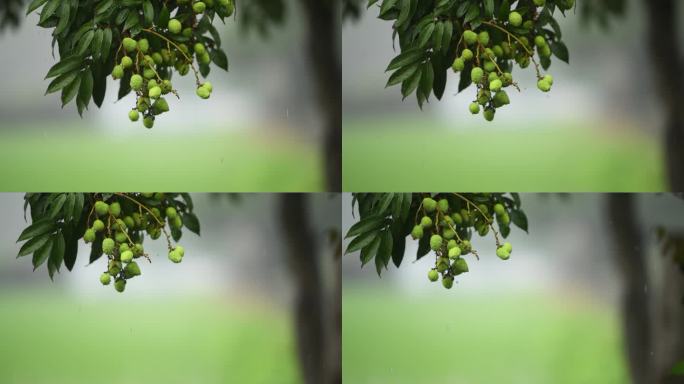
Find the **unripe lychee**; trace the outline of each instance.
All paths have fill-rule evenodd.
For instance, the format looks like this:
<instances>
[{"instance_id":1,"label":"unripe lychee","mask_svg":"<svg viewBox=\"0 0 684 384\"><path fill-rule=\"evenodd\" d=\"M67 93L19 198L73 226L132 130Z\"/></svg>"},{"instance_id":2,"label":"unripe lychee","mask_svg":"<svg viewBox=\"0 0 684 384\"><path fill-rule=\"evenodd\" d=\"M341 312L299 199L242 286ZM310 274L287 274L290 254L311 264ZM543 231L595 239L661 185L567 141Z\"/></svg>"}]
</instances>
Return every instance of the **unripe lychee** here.
<instances>
[{"instance_id":1,"label":"unripe lychee","mask_svg":"<svg viewBox=\"0 0 684 384\"><path fill-rule=\"evenodd\" d=\"M461 258L457 258L453 263L452 267L455 274L459 275L460 274L465 273L469 271L468 265L465 259Z\"/></svg>"},{"instance_id":2,"label":"unripe lychee","mask_svg":"<svg viewBox=\"0 0 684 384\"><path fill-rule=\"evenodd\" d=\"M143 124L146 128L151 129L154 125L154 117L152 116L145 116L143 120Z\"/></svg>"},{"instance_id":3,"label":"unripe lychee","mask_svg":"<svg viewBox=\"0 0 684 384\"><path fill-rule=\"evenodd\" d=\"M463 59L461 58L456 58L453 63L452 65L452 69L454 72L458 72L462 71L465 67L465 63Z\"/></svg>"},{"instance_id":4,"label":"unripe lychee","mask_svg":"<svg viewBox=\"0 0 684 384\"><path fill-rule=\"evenodd\" d=\"M498 248L497 247L496 254L500 259L505 260L509 259L510 255L510 253L511 252L507 251L503 246Z\"/></svg>"},{"instance_id":5,"label":"unripe lychee","mask_svg":"<svg viewBox=\"0 0 684 384\"><path fill-rule=\"evenodd\" d=\"M206 49L204 45L203 44L198 42L199 43L195 43L193 47L195 53L199 55L206 53Z\"/></svg>"},{"instance_id":6,"label":"unripe lychee","mask_svg":"<svg viewBox=\"0 0 684 384\"><path fill-rule=\"evenodd\" d=\"M179 252L175 251L177 250L173 250L169 252L168 256L169 260L170 260L175 263L179 263L182 261L182 257Z\"/></svg>"},{"instance_id":7,"label":"unripe lychee","mask_svg":"<svg viewBox=\"0 0 684 384\"><path fill-rule=\"evenodd\" d=\"M458 213L453 213L451 216L452 220L457 224L459 225L463 223L463 219L461 215Z\"/></svg>"},{"instance_id":8,"label":"unripe lychee","mask_svg":"<svg viewBox=\"0 0 684 384\"><path fill-rule=\"evenodd\" d=\"M522 23L523 19L520 13L519 13L515 11L509 13L509 20L510 24L516 27L520 26Z\"/></svg>"},{"instance_id":9,"label":"unripe lychee","mask_svg":"<svg viewBox=\"0 0 684 384\"><path fill-rule=\"evenodd\" d=\"M443 240L441 236L436 234L435 234L431 236L430 241L430 245L431 249L435 251L441 249Z\"/></svg>"},{"instance_id":10,"label":"unripe lychee","mask_svg":"<svg viewBox=\"0 0 684 384\"><path fill-rule=\"evenodd\" d=\"M83 236L83 238L86 243L90 243L94 241L96 236L95 230L91 228L90 228L86 230Z\"/></svg>"},{"instance_id":11,"label":"unripe lychee","mask_svg":"<svg viewBox=\"0 0 684 384\"><path fill-rule=\"evenodd\" d=\"M133 257L133 252L129 250L125 250L127 251L122 252L120 256L122 262L127 263L132 261Z\"/></svg>"},{"instance_id":12,"label":"unripe lychee","mask_svg":"<svg viewBox=\"0 0 684 384\"><path fill-rule=\"evenodd\" d=\"M166 94L170 92L173 88L172 89L172 84L170 80L166 79L164 79L160 85L159 85L162 90L162 94Z\"/></svg>"},{"instance_id":13,"label":"unripe lychee","mask_svg":"<svg viewBox=\"0 0 684 384\"><path fill-rule=\"evenodd\" d=\"M499 107L510 104L510 100L508 95L505 91L501 90L502 91L497 92L494 97L493 99L495 107Z\"/></svg>"},{"instance_id":14,"label":"unripe lychee","mask_svg":"<svg viewBox=\"0 0 684 384\"><path fill-rule=\"evenodd\" d=\"M429 213L433 212L437 207L437 202L433 199L429 197L427 197L422 200L422 205L424 210Z\"/></svg>"},{"instance_id":15,"label":"unripe lychee","mask_svg":"<svg viewBox=\"0 0 684 384\"><path fill-rule=\"evenodd\" d=\"M117 202L113 202L109 207L109 212L112 216L117 217L120 215L121 211L121 207L119 203Z\"/></svg>"},{"instance_id":16,"label":"unripe lychee","mask_svg":"<svg viewBox=\"0 0 684 384\"><path fill-rule=\"evenodd\" d=\"M176 217L177 215L177 210L173 207L167 207L165 211L167 217L172 219Z\"/></svg>"},{"instance_id":17,"label":"unripe lychee","mask_svg":"<svg viewBox=\"0 0 684 384\"><path fill-rule=\"evenodd\" d=\"M470 104L469 109L472 114L478 114L480 111L480 107L478 103L476 102L474 102Z\"/></svg>"},{"instance_id":18,"label":"unripe lychee","mask_svg":"<svg viewBox=\"0 0 684 384\"><path fill-rule=\"evenodd\" d=\"M182 28L182 26L181 22L176 19L170 19L168 23L168 27L169 31L173 34L177 34L181 32Z\"/></svg>"},{"instance_id":19,"label":"unripe lychee","mask_svg":"<svg viewBox=\"0 0 684 384\"><path fill-rule=\"evenodd\" d=\"M97 201L95 204L95 209L96 213L100 216L106 215L107 214L109 209L109 205L106 203L102 201Z\"/></svg>"},{"instance_id":20,"label":"unripe lychee","mask_svg":"<svg viewBox=\"0 0 684 384\"><path fill-rule=\"evenodd\" d=\"M546 39L542 36L541 35L537 35L534 39L535 45L540 48L546 45L547 45Z\"/></svg>"},{"instance_id":21,"label":"unripe lychee","mask_svg":"<svg viewBox=\"0 0 684 384\"><path fill-rule=\"evenodd\" d=\"M140 256L144 254L144 248L142 244L138 243L136 243L133 248L132 250L134 254L134 257Z\"/></svg>"},{"instance_id":22,"label":"unripe lychee","mask_svg":"<svg viewBox=\"0 0 684 384\"><path fill-rule=\"evenodd\" d=\"M453 277L449 276L447 276L442 279L442 283L445 289L451 289L453 286Z\"/></svg>"},{"instance_id":23,"label":"unripe lychee","mask_svg":"<svg viewBox=\"0 0 684 384\"><path fill-rule=\"evenodd\" d=\"M173 219L169 219L169 222L172 228L180 229L182 226L183 225L182 220L180 216L177 216Z\"/></svg>"},{"instance_id":24,"label":"unripe lychee","mask_svg":"<svg viewBox=\"0 0 684 384\"><path fill-rule=\"evenodd\" d=\"M498 58L500 58L504 56L504 52L502 47L500 45L496 45L492 47L493 54Z\"/></svg>"},{"instance_id":25,"label":"unripe lychee","mask_svg":"<svg viewBox=\"0 0 684 384\"><path fill-rule=\"evenodd\" d=\"M204 2L197 2L192 5L192 8L195 13L203 13L206 8L206 6Z\"/></svg>"},{"instance_id":26,"label":"unripe lychee","mask_svg":"<svg viewBox=\"0 0 684 384\"><path fill-rule=\"evenodd\" d=\"M149 98L141 97L139 97L136 102L137 110L138 111L142 113L146 112L149 108Z\"/></svg>"},{"instance_id":27,"label":"unripe lychee","mask_svg":"<svg viewBox=\"0 0 684 384\"><path fill-rule=\"evenodd\" d=\"M124 269L124 274L128 277L132 277L141 275L141 271L138 264L137 263L133 261L126 265Z\"/></svg>"},{"instance_id":28,"label":"unripe lychee","mask_svg":"<svg viewBox=\"0 0 684 384\"><path fill-rule=\"evenodd\" d=\"M494 119L495 115L495 110L492 108L488 108L484 110L483 115L486 121L491 121Z\"/></svg>"},{"instance_id":29,"label":"unripe lychee","mask_svg":"<svg viewBox=\"0 0 684 384\"><path fill-rule=\"evenodd\" d=\"M125 216L123 220L126 226L126 228L133 228L137 225L136 224L134 220L131 216Z\"/></svg>"},{"instance_id":30,"label":"unripe lychee","mask_svg":"<svg viewBox=\"0 0 684 384\"><path fill-rule=\"evenodd\" d=\"M213 87L211 83L208 81L207 81L202 84L203 88L204 87L211 93L213 91Z\"/></svg>"},{"instance_id":31,"label":"unripe lychee","mask_svg":"<svg viewBox=\"0 0 684 384\"><path fill-rule=\"evenodd\" d=\"M494 80L489 83L489 89L492 91L496 92L500 90L502 88L503 84L501 80L497 79Z\"/></svg>"},{"instance_id":32,"label":"unripe lychee","mask_svg":"<svg viewBox=\"0 0 684 384\"><path fill-rule=\"evenodd\" d=\"M126 285L126 281L123 279L117 279L114 284L115 290L118 292L124 292Z\"/></svg>"},{"instance_id":33,"label":"unripe lychee","mask_svg":"<svg viewBox=\"0 0 684 384\"><path fill-rule=\"evenodd\" d=\"M415 225L412 230L411 233L412 238L415 240L422 238L424 233L423 231L423 227L420 225Z\"/></svg>"},{"instance_id":34,"label":"unripe lychee","mask_svg":"<svg viewBox=\"0 0 684 384\"><path fill-rule=\"evenodd\" d=\"M130 121L135 122L139 120L139 114L138 110L134 109L134 110L129 111L128 116L130 120Z\"/></svg>"},{"instance_id":35,"label":"unripe lychee","mask_svg":"<svg viewBox=\"0 0 684 384\"><path fill-rule=\"evenodd\" d=\"M439 212L445 213L446 212L449 210L449 204L447 200L445 199L440 199L438 202L437 208Z\"/></svg>"},{"instance_id":36,"label":"unripe lychee","mask_svg":"<svg viewBox=\"0 0 684 384\"><path fill-rule=\"evenodd\" d=\"M467 61L471 60L474 56L473 52L469 49L467 48L463 50L461 54L461 58L465 61Z\"/></svg>"},{"instance_id":37,"label":"unripe lychee","mask_svg":"<svg viewBox=\"0 0 684 384\"><path fill-rule=\"evenodd\" d=\"M175 248L176 252L178 252L182 258L183 256L184 258L184 247L179 245L178 244Z\"/></svg>"},{"instance_id":38,"label":"unripe lychee","mask_svg":"<svg viewBox=\"0 0 684 384\"><path fill-rule=\"evenodd\" d=\"M447 250L449 250L455 247L457 247L457 244L456 240L449 240L447 244Z\"/></svg>"},{"instance_id":39,"label":"unripe lychee","mask_svg":"<svg viewBox=\"0 0 684 384\"><path fill-rule=\"evenodd\" d=\"M210 91L205 87L201 86L197 88L196 93L200 98L204 99L208 99L210 96Z\"/></svg>"},{"instance_id":40,"label":"unripe lychee","mask_svg":"<svg viewBox=\"0 0 684 384\"><path fill-rule=\"evenodd\" d=\"M117 231L115 234L114 238L117 243L123 243L127 242L128 239L125 233L123 232Z\"/></svg>"},{"instance_id":41,"label":"unripe lychee","mask_svg":"<svg viewBox=\"0 0 684 384\"><path fill-rule=\"evenodd\" d=\"M489 43L490 41L490 37L487 31L483 31L479 33L477 39L479 43L486 47Z\"/></svg>"},{"instance_id":42,"label":"unripe lychee","mask_svg":"<svg viewBox=\"0 0 684 384\"><path fill-rule=\"evenodd\" d=\"M534 2L535 6L540 7L544 6L546 2L546 0L533 0L533 4Z\"/></svg>"},{"instance_id":43,"label":"unripe lychee","mask_svg":"<svg viewBox=\"0 0 684 384\"><path fill-rule=\"evenodd\" d=\"M442 235L444 239L449 240L453 239L455 236L455 232L450 228L448 228L442 231Z\"/></svg>"},{"instance_id":44,"label":"unripe lychee","mask_svg":"<svg viewBox=\"0 0 684 384\"><path fill-rule=\"evenodd\" d=\"M483 68L485 72L493 72L496 70L496 66L494 62L490 60L486 60L483 64Z\"/></svg>"},{"instance_id":45,"label":"unripe lychee","mask_svg":"<svg viewBox=\"0 0 684 384\"><path fill-rule=\"evenodd\" d=\"M98 219L96 219L93 223L93 224L92 228L97 232L98 232L102 231L105 227L104 222Z\"/></svg>"},{"instance_id":46,"label":"unripe lychee","mask_svg":"<svg viewBox=\"0 0 684 384\"><path fill-rule=\"evenodd\" d=\"M541 80L539 80L537 84L539 90L540 90L543 92L549 92L551 88L551 86L548 81L547 81L543 79Z\"/></svg>"},{"instance_id":47,"label":"unripe lychee","mask_svg":"<svg viewBox=\"0 0 684 384\"><path fill-rule=\"evenodd\" d=\"M490 72L488 76L488 81L491 82L499 78L498 74L495 72Z\"/></svg>"},{"instance_id":48,"label":"unripe lychee","mask_svg":"<svg viewBox=\"0 0 684 384\"><path fill-rule=\"evenodd\" d=\"M162 65L163 63L163 59L162 55L158 52L154 52L151 56L153 60L154 64L158 65Z\"/></svg>"},{"instance_id":49,"label":"unripe lychee","mask_svg":"<svg viewBox=\"0 0 684 384\"><path fill-rule=\"evenodd\" d=\"M100 277L100 280L101 284L105 285L109 285L111 281L111 276L107 273L102 273Z\"/></svg>"},{"instance_id":50,"label":"unripe lychee","mask_svg":"<svg viewBox=\"0 0 684 384\"><path fill-rule=\"evenodd\" d=\"M506 214L505 207L500 203L496 203L493 208L494 212L498 215L503 215L505 212Z\"/></svg>"},{"instance_id":51,"label":"unripe lychee","mask_svg":"<svg viewBox=\"0 0 684 384\"><path fill-rule=\"evenodd\" d=\"M120 65L116 65L113 69L111 74L113 79L119 79L123 77L124 75L124 68Z\"/></svg>"},{"instance_id":52,"label":"unripe lychee","mask_svg":"<svg viewBox=\"0 0 684 384\"><path fill-rule=\"evenodd\" d=\"M138 49L144 54L145 52L146 54L149 49L149 43L147 39L143 38L143 39L138 40L137 45Z\"/></svg>"},{"instance_id":53,"label":"unripe lychee","mask_svg":"<svg viewBox=\"0 0 684 384\"><path fill-rule=\"evenodd\" d=\"M143 77L146 79L152 79L156 77L155 71L148 67L143 69Z\"/></svg>"},{"instance_id":54,"label":"unripe lychee","mask_svg":"<svg viewBox=\"0 0 684 384\"><path fill-rule=\"evenodd\" d=\"M211 58L208 52L204 52L203 54L198 55L198 61L203 64L208 64L211 62Z\"/></svg>"},{"instance_id":55,"label":"unripe lychee","mask_svg":"<svg viewBox=\"0 0 684 384\"><path fill-rule=\"evenodd\" d=\"M512 252L512 246L510 242L506 242L503 244L503 248L507 250L508 252Z\"/></svg>"},{"instance_id":56,"label":"unripe lychee","mask_svg":"<svg viewBox=\"0 0 684 384\"><path fill-rule=\"evenodd\" d=\"M428 279L432 282L433 282L437 281L439 277L439 273L434 269L430 269L428 273Z\"/></svg>"},{"instance_id":57,"label":"unripe lychee","mask_svg":"<svg viewBox=\"0 0 684 384\"><path fill-rule=\"evenodd\" d=\"M108 273L112 276L114 276L121 272L122 264L120 261L116 260L110 260L108 264Z\"/></svg>"},{"instance_id":58,"label":"unripe lychee","mask_svg":"<svg viewBox=\"0 0 684 384\"><path fill-rule=\"evenodd\" d=\"M165 98L161 97L155 101L152 106L153 112L156 114L160 114L169 111L169 107L168 103Z\"/></svg>"},{"instance_id":59,"label":"unripe lychee","mask_svg":"<svg viewBox=\"0 0 684 384\"><path fill-rule=\"evenodd\" d=\"M162 92L160 87L159 86L155 86L150 89L149 88L148 96L153 99L156 99L160 97Z\"/></svg>"},{"instance_id":60,"label":"unripe lychee","mask_svg":"<svg viewBox=\"0 0 684 384\"><path fill-rule=\"evenodd\" d=\"M129 245L126 243L124 243L119 245L119 253L122 254L125 252L130 250Z\"/></svg>"},{"instance_id":61,"label":"unripe lychee","mask_svg":"<svg viewBox=\"0 0 684 384\"><path fill-rule=\"evenodd\" d=\"M476 33L470 30L466 30L463 34L464 41L469 45L475 44L477 42L478 36Z\"/></svg>"},{"instance_id":62,"label":"unripe lychee","mask_svg":"<svg viewBox=\"0 0 684 384\"><path fill-rule=\"evenodd\" d=\"M478 67L474 67L471 71L471 79L473 83L480 83L484 75L484 73L483 69Z\"/></svg>"},{"instance_id":63,"label":"unripe lychee","mask_svg":"<svg viewBox=\"0 0 684 384\"><path fill-rule=\"evenodd\" d=\"M125 50L130 53L131 52L135 51L137 47L137 42L133 39L129 37L127 37L123 39L122 43Z\"/></svg>"},{"instance_id":64,"label":"unripe lychee","mask_svg":"<svg viewBox=\"0 0 684 384\"><path fill-rule=\"evenodd\" d=\"M458 246L452 247L454 248L449 249L448 255L450 259L454 259L458 258L461 254L461 250Z\"/></svg>"},{"instance_id":65,"label":"unripe lychee","mask_svg":"<svg viewBox=\"0 0 684 384\"><path fill-rule=\"evenodd\" d=\"M193 31L191 27L188 27L182 30L182 35L187 38L188 38L192 37L193 33Z\"/></svg>"},{"instance_id":66,"label":"unripe lychee","mask_svg":"<svg viewBox=\"0 0 684 384\"><path fill-rule=\"evenodd\" d=\"M498 217L501 224L506 225L506 226L510 224L510 217L508 213L504 213Z\"/></svg>"},{"instance_id":67,"label":"unripe lychee","mask_svg":"<svg viewBox=\"0 0 684 384\"><path fill-rule=\"evenodd\" d=\"M547 74L543 77L543 81L544 80L550 84L548 85L553 85L554 81L553 76L549 74Z\"/></svg>"},{"instance_id":68,"label":"unripe lychee","mask_svg":"<svg viewBox=\"0 0 684 384\"><path fill-rule=\"evenodd\" d=\"M123 56L121 60L120 65L125 69L127 69L131 67L133 63L132 59L128 56Z\"/></svg>"},{"instance_id":69,"label":"unripe lychee","mask_svg":"<svg viewBox=\"0 0 684 384\"><path fill-rule=\"evenodd\" d=\"M113 239L109 238L105 238L102 243L102 249L105 254L110 255L113 253L115 247L115 243Z\"/></svg>"},{"instance_id":70,"label":"unripe lychee","mask_svg":"<svg viewBox=\"0 0 684 384\"><path fill-rule=\"evenodd\" d=\"M133 76L132 74L130 81L130 85L133 90L138 91L142 89L143 85L143 77L138 74L134 74Z\"/></svg>"},{"instance_id":71,"label":"unripe lychee","mask_svg":"<svg viewBox=\"0 0 684 384\"><path fill-rule=\"evenodd\" d=\"M437 262L436 267L437 271L440 273L442 273L448 270L449 266L449 260L448 258L440 257Z\"/></svg>"},{"instance_id":72,"label":"unripe lychee","mask_svg":"<svg viewBox=\"0 0 684 384\"><path fill-rule=\"evenodd\" d=\"M420 224L423 228L430 228L433 224L433 222L431 218L427 216L423 216L421 219Z\"/></svg>"}]
</instances>

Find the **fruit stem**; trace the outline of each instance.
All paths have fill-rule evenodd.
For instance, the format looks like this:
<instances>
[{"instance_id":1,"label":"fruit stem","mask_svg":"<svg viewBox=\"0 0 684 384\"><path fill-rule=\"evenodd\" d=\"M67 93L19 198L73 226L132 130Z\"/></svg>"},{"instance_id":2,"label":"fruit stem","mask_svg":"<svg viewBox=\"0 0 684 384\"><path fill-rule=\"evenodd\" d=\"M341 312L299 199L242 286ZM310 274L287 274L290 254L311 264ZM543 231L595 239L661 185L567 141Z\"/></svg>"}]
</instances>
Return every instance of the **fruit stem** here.
<instances>
[{"instance_id":1,"label":"fruit stem","mask_svg":"<svg viewBox=\"0 0 684 384\"><path fill-rule=\"evenodd\" d=\"M468 205L472 205L476 210L480 212L480 213L487 222L488 225L494 234L497 247L501 246L500 245L500 240L497 232L493 225L493 218L491 218L486 214L475 204L464 196L458 193L453 192L453 194L458 197L465 201Z\"/></svg>"},{"instance_id":2,"label":"fruit stem","mask_svg":"<svg viewBox=\"0 0 684 384\"><path fill-rule=\"evenodd\" d=\"M154 219L160 226L162 231L166 237L169 250L173 249L170 239L171 238L166 230L165 225L156 217L152 211L143 204L131 197L124 193L116 192L115 195L126 198L138 205L140 208L144 208Z\"/></svg>"},{"instance_id":3,"label":"fruit stem","mask_svg":"<svg viewBox=\"0 0 684 384\"><path fill-rule=\"evenodd\" d=\"M488 25L492 27L496 28L506 33L509 37L509 45L510 43L510 38L513 37L521 46L526 52L535 66L536 73L538 78L541 78L541 74L539 69L539 65L534 58L534 55L517 36L514 35L504 28L494 23L486 21L482 21L482 24Z\"/></svg>"},{"instance_id":4,"label":"fruit stem","mask_svg":"<svg viewBox=\"0 0 684 384\"><path fill-rule=\"evenodd\" d=\"M172 45L185 57L194 73L196 80L197 85L200 86L201 84L198 73L194 65L194 61L182 50L181 50L179 46L169 39L161 34L153 30L145 27L142 31L150 33L164 40L168 43Z\"/></svg>"}]
</instances>

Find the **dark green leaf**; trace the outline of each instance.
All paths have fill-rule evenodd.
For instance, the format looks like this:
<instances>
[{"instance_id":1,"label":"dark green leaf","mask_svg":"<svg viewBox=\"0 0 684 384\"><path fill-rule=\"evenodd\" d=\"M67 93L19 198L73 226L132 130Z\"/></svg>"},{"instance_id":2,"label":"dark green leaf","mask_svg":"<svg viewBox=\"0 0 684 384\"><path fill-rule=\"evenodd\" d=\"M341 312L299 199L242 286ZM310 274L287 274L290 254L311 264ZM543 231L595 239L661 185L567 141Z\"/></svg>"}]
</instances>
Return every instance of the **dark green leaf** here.
<instances>
[{"instance_id":1,"label":"dark green leaf","mask_svg":"<svg viewBox=\"0 0 684 384\"><path fill-rule=\"evenodd\" d=\"M44 245L34 252L32 260L33 268L34 266L34 271L47 260L50 254L52 247L52 237L48 237L48 241L46 241Z\"/></svg>"},{"instance_id":2,"label":"dark green leaf","mask_svg":"<svg viewBox=\"0 0 684 384\"><path fill-rule=\"evenodd\" d=\"M34 252L44 245L50 237L50 233L45 233L45 234L34 237L27 241L21 248L18 254L18 257L24 256L30 254Z\"/></svg>"},{"instance_id":3,"label":"dark green leaf","mask_svg":"<svg viewBox=\"0 0 684 384\"><path fill-rule=\"evenodd\" d=\"M189 230L194 233L198 235L200 235L200 225L199 221L197 217L194 213L186 213L182 215L182 217L183 225Z\"/></svg>"},{"instance_id":4,"label":"dark green leaf","mask_svg":"<svg viewBox=\"0 0 684 384\"><path fill-rule=\"evenodd\" d=\"M53 219L48 218L44 218L31 224L31 225L23 230L18 239L17 242L22 241L44 234L53 232L57 227Z\"/></svg>"}]
</instances>

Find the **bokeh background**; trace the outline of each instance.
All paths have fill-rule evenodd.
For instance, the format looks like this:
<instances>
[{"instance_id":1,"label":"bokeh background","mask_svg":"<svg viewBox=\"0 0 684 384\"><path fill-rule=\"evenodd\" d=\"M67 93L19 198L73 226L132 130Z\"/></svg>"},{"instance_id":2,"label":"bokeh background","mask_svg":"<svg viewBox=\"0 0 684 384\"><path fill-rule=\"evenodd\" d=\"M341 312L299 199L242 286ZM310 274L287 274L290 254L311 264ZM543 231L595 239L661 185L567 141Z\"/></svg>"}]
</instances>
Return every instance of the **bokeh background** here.
<instances>
[{"instance_id":1,"label":"bokeh background","mask_svg":"<svg viewBox=\"0 0 684 384\"><path fill-rule=\"evenodd\" d=\"M195 210L201 221L202 237L186 232L181 242L187 250L182 264L175 265L168 261L163 240L145 242L153 263L141 264L142 276L130 282L122 295L100 284L98 279L105 267L105 259L87 266L88 247L82 242L73 272L64 270L51 282L44 266L32 273L31 259L16 257L19 247L15 240L26 225L23 218L23 194L0 194L0 208L5 214L0 227L0 372L0 382L9 384L142 383L301 383L297 357L294 316L292 310L296 295L277 214L277 195L240 195L237 200L223 195L194 194ZM316 194L308 197L308 215L317 237L324 238L331 229L340 231L339 195ZM328 292L333 281L335 248L322 241L312 248L321 262L322 290Z\"/></svg>"},{"instance_id":2,"label":"bokeh background","mask_svg":"<svg viewBox=\"0 0 684 384\"><path fill-rule=\"evenodd\" d=\"M8 28L0 36L0 90L0 163L5 164L0 171L4 191L59 190L66 186L71 190L119 190L123 177L128 190L249 191L315 191L324 189L323 155L320 146L323 133L306 49L305 26L302 21L299 2L293 2L288 8L283 24L272 28L268 38L261 38L259 34L245 32L234 18L217 24L230 64L230 73L213 66L209 77L215 89L209 101L196 97L193 76L173 77L182 99L168 98L171 111L158 119L152 131L145 129L140 122L130 123L126 113L135 102L133 94L117 102L118 83L110 79L103 107L100 111L91 103L90 109L80 119L73 104L62 109L58 94L43 95L50 81L42 79L56 60L52 55L50 31L36 26L38 16L34 13L28 16L17 30Z\"/></svg>"},{"instance_id":3,"label":"bokeh background","mask_svg":"<svg viewBox=\"0 0 684 384\"><path fill-rule=\"evenodd\" d=\"M494 122L488 123L480 116L473 116L466 110L473 97L473 88L457 95L458 76L450 72L443 101L433 99L421 112L413 95L402 102L398 87L385 88L388 76L384 71L391 59L398 54L392 41L391 23L378 19L376 6L363 11L359 22L346 22L343 31L343 139L344 191L480 190L559 191L661 191L666 189L661 133L664 118L655 92L653 71L645 26L643 1L627 0L628 9L624 18L616 18L607 31L594 24L584 24L578 12L569 12L566 18L558 15L564 40L570 51L570 65L555 59L549 71L556 78L552 92L544 94L537 90L533 70L515 70L522 92L509 92L512 104L498 111Z\"/></svg>"},{"instance_id":4,"label":"bokeh background","mask_svg":"<svg viewBox=\"0 0 684 384\"><path fill-rule=\"evenodd\" d=\"M630 383L622 326L622 296L626 288L609 229L626 224L605 218L605 196L597 194L544 195L522 194L521 198L530 223L529 235L514 227L509 238L514 250L510 260L504 262L496 257L493 238L476 238L473 243L480 255L480 261L469 261L470 272L459 277L452 290L445 290L440 283L429 283L427 273L435 260L429 255L415 262L416 242L408 240L406 254L401 269L390 265L379 279L372 264L362 270L358 252L343 257L343 375L345 383L406 383L429 382L458 383ZM671 260L661 256L655 231L658 225L681 234L684 201L670 195L643 194L635 196L635 211L643 241L642 249L630 249L635 252L644 252L650 272L676 268ZM650 304L655 306L665 289L663 279L654 278L648 283L634 289L649 296ZM351 195L343 195L343 231L356 222L351 211ZM647 359L658 359L659 350L643 351Z\"/></svg>"}]
</instances>

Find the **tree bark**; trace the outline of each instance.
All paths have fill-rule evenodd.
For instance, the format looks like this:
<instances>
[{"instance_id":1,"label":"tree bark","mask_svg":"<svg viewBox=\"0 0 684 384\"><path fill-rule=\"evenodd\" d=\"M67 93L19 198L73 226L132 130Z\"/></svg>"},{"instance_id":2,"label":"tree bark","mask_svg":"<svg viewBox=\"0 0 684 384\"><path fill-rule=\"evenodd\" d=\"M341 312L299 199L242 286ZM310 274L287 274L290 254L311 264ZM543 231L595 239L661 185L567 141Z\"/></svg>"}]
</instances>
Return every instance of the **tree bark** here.
<instances>
[{"instance_id":1,"label":"tree bark","mask_svg":"<svg viewBox=\"0 0 684 384\"><path fill-rule=\"evenodd\" d=\"M613 251L622 276L624 285L622 301L623 319L623 332L628 363L632 382L636 384L643 384L654 383L653 360L652 320L649 311L647 287L648 282L646 265L640 232L635 214L634 199L632 195L626 194L610 194L606 196L608 225L611 231L614 246Z\"/></svg>"},{"instance_id":2,"label":"tree bark","mask_svg":"<svg viewBox=\"0 0 684 384\"><path fill-rule=\"evenodd\" d=\"M331 357L341 346L340 340L330 336L326 329L326 319L328 312L325 306L325 289L322 284L321 271L317 254L317 246L316 237L311 227L307 203L306 194L282 194L279 198L280 223L286 243L287 257L291 273L296 286L295 314L296 330L300 369L304 382L308 384L331 383L340 383L339 374L331 362Z\"/></svg>"},{"instance_id":3,"label":"tree bark","mask_svg":"<svg viewBox=\"0 0 684 384\"><path fill-rule=\"evenodd\" d=\"M643 0L646 8L648 35L648 44L651 49L651 58L654 63L655 84L665 111L665 130L664 134L667 166L667 174L670 190L677 192L684 191L684 127L684 111L680 95L684 86L684 65L678 37L677 24L678 7L682 0Z\"/></svg>"},{"instance_id":4,"label":"tree bark","mask_svg":"<svg viewBox=\"0 0 684 384\"><path fill-rule=\"evenodd\" d=\"M303 7L308 29L308 43L309 55L317 89L319 101L324 121L324 152L327 190L333 192L340 192L342 185L342 135L341 76L340 31L341 26L339 0L300 0Z\"/></svg>"}]
</instances>

